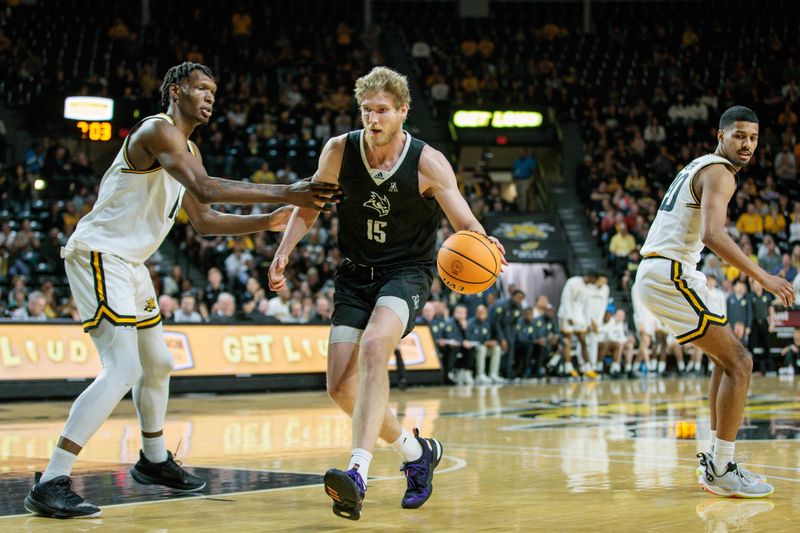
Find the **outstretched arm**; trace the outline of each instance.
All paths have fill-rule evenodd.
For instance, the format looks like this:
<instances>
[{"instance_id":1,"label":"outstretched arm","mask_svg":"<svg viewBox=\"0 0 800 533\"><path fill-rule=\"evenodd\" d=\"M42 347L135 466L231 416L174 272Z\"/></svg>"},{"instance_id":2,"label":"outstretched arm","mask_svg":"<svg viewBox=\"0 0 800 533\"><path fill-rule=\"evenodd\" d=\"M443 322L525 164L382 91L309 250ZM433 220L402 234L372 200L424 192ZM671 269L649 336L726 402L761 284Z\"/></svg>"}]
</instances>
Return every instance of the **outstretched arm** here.
<instances>
[{"instance_id":1,"label":"outstretched arm","mask_svg":"<svg viewBox=\"0 0 800 533\"><path fill-rule=\"evenodd\" d=\"M207 205L201 203L191 195L186 194L183 199L182 206L197 234L202 236L219 235L240 235L265 231L283 231L286 227L294 208L290 206L283 206L267 214L251 215L240 215L224 213L213 209Z\"/></svg>"},{"instance_id":2,"label":"outstretched arm","mask_svg":"<svg viewBox=\"0 0 800 533\"><path fill-rule=\"evenodd\" d=\"M287 265L289 256L297 244L313 226L318 216L318 209L299 207L294 209L287 227L269 270L269 288L274 291L284 286L286 282L284 272ZM318 168L311 180L312 183L324 184L338 189L338 179L344 151L346 136L330 138L321 152Z\"/></svg>"},{"instance_id":3,"label":"outstretched arm","mask_svg":"<svg viewBox=\"0 0 800 533\"><path fill-rule=\"evenodd\" d=\"M698 183L701 195L701 241L718 255L759 283L767 290L779 298L787 307L792 305L794 298L792 287L785 279L769 274L750 260L727 233L725 225L728 204L736 189L736 183L731 173L723 165L712 165L701 171L700 179Z\"/></svg>"},{"instance_id":4,"label":"outstretched arm","mask_svg":"<svg viewBox=\"0 0 800 533\"><path fill-rule=\"evenodd\" d=\"M196 232L201 236L218 235L238 235L268 231L281 231L285 228L293 209L291 206L285 206L266 214L254 215L239 215L223 213L213 209L207 205L200 202L192 194L184 194L182 206ZM197 158L202 166L202 157L198 148Z\"/></svg>"},{"instance_id":5,"label":"outstretched arm","mask_svg":"<svg viewBox=\"0 0 800 533\"><path fill-rule=\"evenodd\" d=\"M486 231L475 217L466 201L459 191L455 175L449 162L442 153L426 145L419 162L420 181L424 190L430 189L455 231L469 230L486 235ZM500 249L503 264L507 265L504 247L496 238L490 236L489 239Z\"/></svg>"},{"instance_id":6,"label":"outstretched arm","mask_svg":"<svg viewBox=\"0 0 800 533\"><path fill-rule=\"evenodd\" d=\"M238 204L273 203L287 203L319 210L325 210L325 203L330 202L338 187L327 184L313 184L307 181L300 181L291 185L257 184L210 177L200 161L188 152L185 137L177 128L163 121L153 121L143 124L135 142L141 142L144 150L156 158L163 168L186 188L188 192L203 204L221 203Z\"/></svg>"}]
</instances>

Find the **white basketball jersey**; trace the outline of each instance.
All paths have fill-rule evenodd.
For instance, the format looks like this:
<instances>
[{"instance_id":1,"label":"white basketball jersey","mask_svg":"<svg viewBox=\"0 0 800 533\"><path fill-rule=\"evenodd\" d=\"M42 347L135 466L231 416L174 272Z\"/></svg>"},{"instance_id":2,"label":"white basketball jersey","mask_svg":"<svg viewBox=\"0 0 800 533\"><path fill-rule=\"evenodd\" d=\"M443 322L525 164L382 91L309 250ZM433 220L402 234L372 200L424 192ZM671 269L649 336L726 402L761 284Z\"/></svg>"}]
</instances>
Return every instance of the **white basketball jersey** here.
<instances>
[{"instance_id":1,"label":"white basketball jersey","mask_svg":"<svg viewBox=\"0 0 800 533\"><path fill-rule=\"evenodd\" d=\"M692 161L679 173L667 191L659 208L644 245L641 250L642 256L659 255L693 267L699 262L701 250L705 247L700 238L700 202L693 191L693 177L702 169L713 164L723 164L730 167L730 162L723 157L713 154L707 154Z\"/></svg>"},{"instance_id":2,"label":"white basketball jersey","mask_svg":"<svg viewBox=\"0 0 800 533\"><path fill-rule=\"evenodd\" d=\"M608 302L610 290L607 284L601 287L594 284L589 284L585 286L586 302L585 304L587 316L589 321L589 326L593 323L599 326L603 324L606 311L608 307Z\"/></svg>"},{"instance_id":3,"label":"white basketball jersey","mask_svg":"<svg viewBox=\"0 0 800 533\"><path fill-rule=\"evenodd\" d=\"M129 164L126 151L129 135L101 182L97 201L90 212L80 220L66 247L112 254L134 263L143 263L157 250L172 227L176 216L180 208L184 190L183 186L163 169L157 160L152 168L145 170L136 170ZM145 118L142 122L149 120L165 120L174 125L173 118L165 113ZM192 142L187 140L188 151L197 156Z\"/></svg>"},{"instance_id":4,"label":"white basketball jersey","mask_svg":"<svg viewBox=\"0 0 800 533\"><path fill-rule=\"evenodd\" d=\"M587 286L582 276L574 276L567 280L562 290L561 298L558 313L558 317L566 319L572 319L580 317L586 317L586 311L585 306L587 298Z\"/></svg>"}]
</instances>

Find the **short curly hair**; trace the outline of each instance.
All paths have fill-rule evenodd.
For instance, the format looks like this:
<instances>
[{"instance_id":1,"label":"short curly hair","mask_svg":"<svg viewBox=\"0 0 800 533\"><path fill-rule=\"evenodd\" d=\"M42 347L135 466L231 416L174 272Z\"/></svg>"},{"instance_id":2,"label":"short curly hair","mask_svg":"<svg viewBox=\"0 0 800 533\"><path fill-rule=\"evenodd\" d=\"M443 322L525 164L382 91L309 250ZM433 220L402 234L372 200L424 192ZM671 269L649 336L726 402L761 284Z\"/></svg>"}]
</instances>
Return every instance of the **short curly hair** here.
<instances>
[{"instance_id":1,"label":"short curly hair","mask_svg":"<svg viewBox=\"0 0 800 533\"><path fill-rule=\"evenodd\" d=\"M355 97L359 105L367 95L383 91L391 95L398 107L405 105L410 105L411 99L407 77L389 68L381 66L376 66L367 74L357 79L355 86Z\"/></svg>"},{"instance_id":2,"label":"short curly hair","mask_svg":"<svg viewBox=\"0 0 800 533\"><path fill-rule=\"evenodd\" d=\"M160 89L161 97L161 105L163 109L167 109L170 103L169 92L170 87L174 84L178 84L189 76L195 70L199 70L214 80L214 76L209 67L198 63L188 62L184 62L172 67L167 71Z\"/></svg>"}]
</instances>

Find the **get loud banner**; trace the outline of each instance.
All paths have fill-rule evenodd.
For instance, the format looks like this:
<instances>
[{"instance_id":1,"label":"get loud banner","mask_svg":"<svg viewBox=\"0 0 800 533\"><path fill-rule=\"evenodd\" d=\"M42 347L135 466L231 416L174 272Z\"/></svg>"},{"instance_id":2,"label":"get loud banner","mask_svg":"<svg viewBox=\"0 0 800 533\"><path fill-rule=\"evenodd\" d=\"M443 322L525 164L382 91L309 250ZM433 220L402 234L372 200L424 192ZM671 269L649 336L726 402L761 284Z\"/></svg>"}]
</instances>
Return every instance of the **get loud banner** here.
<instances>
[{"instance_id":1,"label":"get loud banner","mask_svg":"<svg viewBox=\"0 0 800 533\"><path fill-rule=\"evenodd\" d=\"M265 374L322 373L326 370L329 326L299 325L264 326L260 325L165 325L165 341L173 355L175 364L174 376L241 376ZM90 338L78 324L26 324L8 323L0 325L0 380L84 379L96 377L101 367L97 352ZM438 370L440 366L433 340L428 327L418 327L400 343L400 348L407 370ZM396 366L393 356L389 368Z\"/></svg>"}]
</instances>

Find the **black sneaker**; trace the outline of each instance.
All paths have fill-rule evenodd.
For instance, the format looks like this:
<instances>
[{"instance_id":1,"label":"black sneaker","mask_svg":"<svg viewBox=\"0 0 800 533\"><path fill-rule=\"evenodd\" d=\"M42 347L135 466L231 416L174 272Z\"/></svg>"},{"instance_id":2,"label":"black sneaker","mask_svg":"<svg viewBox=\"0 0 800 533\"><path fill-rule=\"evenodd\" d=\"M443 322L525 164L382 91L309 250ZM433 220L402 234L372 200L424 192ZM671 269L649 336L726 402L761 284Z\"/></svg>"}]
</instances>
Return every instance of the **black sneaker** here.
<instances>
[{"instance_id":1,"label":"black sneaker","mask_svg":"<svg viewBox=\"0 0 800 533\"><path fill-rule=\"evenodd\" d=\"M36 472L34 484L24 501L24 508L34 514L52 518L95 518L100 517L102 513L101 509L87 502L80 496L71 490L71 479L67 476L59 476L44 483L40 483L42 472Z\"/></svg>"},{"instance_id":2,"label":"black sneaker","mask_svg":"<svg viewBox=\"0 0 800 533\"><path fill-rule=\"evenodd\" d=\"M403 464L402 469L407 479L407 489L401 502L402 508L413 509L421 507L430 497L433 489L432 485L433 471L438 466L443 454L443 448L440 442L433 438L419 438L419 431L416 427L413 434L419 442L423 451L422 455L418 460Z\"/></svg>"},{"instance_id":3,"label":"black sneaker","mask_svg":"<svg viewBox=\"0 0 800 533\"><path fill-rule=\"evenodd\" d=\"M142 484L151 485L153 484L166 486L175 489L185 491L197 491L203 489L206 485L206 481L201 478L187 472L180 465L174 461L172 453L167 451L168 457L166 461L159 463L154 463L150 461L145 457L144 453L140 449L140 460L129 470L134 480Z\"/></svg>"},{"instance_id":4,"label":"black sneaker","mask_svg":"<svg viewBox=\"0 0 800 533\"><path fill-rule=\"evenodd\" d=\"M363 502L365 495L366 487L360 473L354 468L346 471L342 471L337 469L329 469L324 476L324 487L327 495L333 499L333 504L332 509L335 515L355 521L360 519Z\"/></svg>"}]
</instances>

